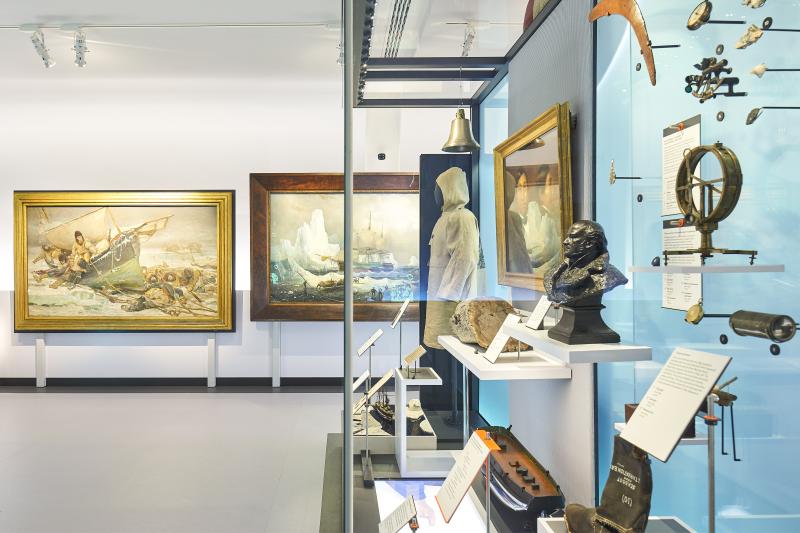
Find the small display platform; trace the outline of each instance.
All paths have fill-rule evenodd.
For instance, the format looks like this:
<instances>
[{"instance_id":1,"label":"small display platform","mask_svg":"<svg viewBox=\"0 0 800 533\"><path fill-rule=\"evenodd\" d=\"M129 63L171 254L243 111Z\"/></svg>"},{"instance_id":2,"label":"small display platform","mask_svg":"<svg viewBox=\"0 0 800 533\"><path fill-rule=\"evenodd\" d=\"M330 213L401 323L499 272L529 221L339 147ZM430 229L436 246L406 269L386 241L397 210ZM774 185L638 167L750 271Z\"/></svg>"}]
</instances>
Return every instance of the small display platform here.
<instances>
[{"instance_id":1,"label":"small display platform","mask_svg":"<svg viewBox=\"0 0 800 533\"><path fill-rule=\"evenodd\" d=\"M755 264L753 265L706 265L698 266L686 265L648 266L629 266L628 271L632 273L650 273L673 274L692 274L715 273L719 274L730 273L778 273L785 272L785 265L781 264L763 265Z\"/></svg>"},{"instance_id":2,"label":"small display platform","mask_svg":"<svg viewBox=\"0 0 800 533\"><path fill-rule=\"evenodd\" d=\"M518 355L516 352L501 354L496 362L492 363L483 357L484 349L476 345L466 345L454 336L441 336L437 338L441 345L455 358L464 365L466 369L482 381L503 380L535 380L572 379L572 370L564 363L544 356L534 351L525 351Z\"/></svg>"},{"instance_id":3,"label":"small display platform","mask_svg":"<svg viewBox=\"0 0 800 533\"><path fill-rule=\"evenodd\" d=\"M676 517L649 517L646 533L698 533L690 528L682 521ZM564 518L538 518L537 533L568 533Z\"/></svg>"},{"instance_id":4,"label":"small display platform","mask_svg":"<svg viewBox=\"0 0 800 533\"><path fill-rule=\"evenodd\" d=\"M652 348L645 346L628 345L619 343L611 344L584 344L570 345L550 338L546 330L534 330L521 323L504 327L504 333L533 347L535 351L541 355L548 356L568 364L643 361L648 361L652 359Z\"/></svg>"},{"instance_id":5,"label":"small display platform","mask_svg":"<svg viewBox=\"0 0 800 533\"><path fill-rule=\"evenodd\" d=\"M386 455L393 455L397 452L396 447L397 438L394 433L389 433L380 428L375 428L370 425L369 436L369 448L371 454ZM437 450L437 437L435 431L431 426L431 435L406 436L407 450L424 451ZM353 449L355 454L359 454L365 449L366 439L362 425L359 420L354 417ZM423 413L427 420L427 416L423 408ZM401 413L406 413L404 408ZM397 419L395 423L397 426Z\"/></svg>"}]
</instances>

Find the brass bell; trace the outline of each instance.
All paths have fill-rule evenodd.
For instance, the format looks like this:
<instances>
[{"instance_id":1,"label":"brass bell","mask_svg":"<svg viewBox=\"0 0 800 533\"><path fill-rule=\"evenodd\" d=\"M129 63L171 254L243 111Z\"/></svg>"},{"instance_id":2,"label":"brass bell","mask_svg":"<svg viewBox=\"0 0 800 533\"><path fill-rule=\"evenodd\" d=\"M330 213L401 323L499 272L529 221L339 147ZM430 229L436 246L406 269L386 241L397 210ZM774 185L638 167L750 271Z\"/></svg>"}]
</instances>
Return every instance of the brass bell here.
<instances>
[{"instance_id":1,"label":"brass bell","mask_svg":"<svg viewBox=\"0 0 800 533\"><path fill-rule=\"evenodd\" d=\"M465 113L463 109L457 109L456 117L451 124L451 128L449 137L442 149L445 152L458 153L475 151L480 149L480 146L473 136L471 127L470 120L465 117Z\"/></svg>"}]
</instances>

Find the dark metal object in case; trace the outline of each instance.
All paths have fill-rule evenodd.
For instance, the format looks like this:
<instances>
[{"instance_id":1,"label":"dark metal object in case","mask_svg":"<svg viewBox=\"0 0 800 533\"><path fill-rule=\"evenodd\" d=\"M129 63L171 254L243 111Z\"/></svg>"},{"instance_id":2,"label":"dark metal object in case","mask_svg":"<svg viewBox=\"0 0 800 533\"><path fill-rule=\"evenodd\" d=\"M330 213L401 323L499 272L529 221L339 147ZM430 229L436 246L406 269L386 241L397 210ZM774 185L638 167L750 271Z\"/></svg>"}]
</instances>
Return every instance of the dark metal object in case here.
<instances>
[{"instance_id":1,"label":"dark metal object in case","mask_svg":"<svg viewBox=\"0 0 800 533\"><path fill-rule=\"evenodd\" d=\"M704 145L693 148L686 153L676 179L676 199L682 213L690 219L701 234L701 244L699 248L688 250L669 250L663 252L666 264L669 255L686 255L698 253L704 259L717 254L728 254L749 255L752 265L758 252L754 250L732 250L713 247L712 234L718 228L718 224L732 213L738 202L741 193L743 177L739 162L734 152L719 142L712 145ZM714 154L721 168L721 177L717 179L705 180L697 176L695 172L704 156L709 153ZM699 189L700 201L695 203L695 193Z\"/></svg>"},{"instance_id":2,"label":"dark metal object in case","mask_svg":"<svg viewBox=\"0 0 800 533\"><path fill-rule=\"evenodd\" d=\"M796 334L797 325L793 318L786 315L778 315L740 310L732 314L729 321L730 326L734 332L741 336L748 336L762 338L770 340L776 343L782 343L791 340Z\"/></svg>"},{"instance_id":3,"label":"dark metal object in case","mask_svg":"<svg viewBox=\"0 0 800 533\"><path fill-rule=\"evenodd\" d=\"M728 67L728 61L724 59L718 59L714 57L702 58L700 63L693 65L701 74L691 74L685 77L686 84L685 91L695 97L702 103L718 96L735 97L746 96L747 92L737 92L733 89L740 81L738 77L727 77L723 75L732 73L732 68ZM716 92L724 88L727 92Z\"/></svg>"}]
</instances>

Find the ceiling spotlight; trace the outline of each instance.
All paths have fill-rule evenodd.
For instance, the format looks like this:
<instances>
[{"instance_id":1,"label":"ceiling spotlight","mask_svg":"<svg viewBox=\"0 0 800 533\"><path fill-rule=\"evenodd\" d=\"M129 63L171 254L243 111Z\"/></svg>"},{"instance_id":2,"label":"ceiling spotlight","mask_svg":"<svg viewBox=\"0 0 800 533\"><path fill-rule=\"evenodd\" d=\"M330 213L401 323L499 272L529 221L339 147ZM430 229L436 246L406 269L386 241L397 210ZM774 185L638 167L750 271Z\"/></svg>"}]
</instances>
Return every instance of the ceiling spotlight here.
<instances>
[{"instance_id":1,"label":"ceiling spotlight","mask_svg":"<svg viewBox=\"0 0 800 533\"><path fill-rule=\"evenodd\" d=\"M40 29L36 29L31 35L31 39L36 51L43 61L45 68L50 68L55 65L55 61L51 57L49 51L46 46L44 35Z\"/></svg>"},{"instance_id":2,"label":"ceiling spotlight","mask_svg":"<svg viewBox=\"0 0 800 533\"><path fill-rule=\"evenodd\" d=\"M82 29L75 30L74 39L74 44L73 49L75 53L75 65L82 68L86 66L86 53L89 51L86 42L86 36Z\"/></svg>"}]
</instances>

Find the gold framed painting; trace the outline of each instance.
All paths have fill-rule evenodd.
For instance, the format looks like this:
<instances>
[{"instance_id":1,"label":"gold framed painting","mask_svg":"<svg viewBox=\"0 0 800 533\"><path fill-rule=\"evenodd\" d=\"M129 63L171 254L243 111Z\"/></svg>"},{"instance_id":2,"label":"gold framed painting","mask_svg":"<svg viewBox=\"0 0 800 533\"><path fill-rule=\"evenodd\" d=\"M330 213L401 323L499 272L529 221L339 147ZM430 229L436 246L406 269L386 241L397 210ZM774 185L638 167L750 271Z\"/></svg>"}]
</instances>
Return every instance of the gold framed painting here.
<instances>
[{"instance_id":1,"label":"gold framed painting","mask_svg":"<svg viewBox=\"0 0 800 533\"><path fill-rule=\"evenodd\" d=\"M546 272L561 261L561 242L573 221L570 134L570 114L568 102L554 106L494 149L496 222L498 259L498 284L544 291L543 278Z\"/></svg>"},{"instance_id":2,"label":"gold framed painting","mask_svg":"<svg viewBox=\"0 0 800 533\"><path fill-rule=\"evenodd\" d=\"M14 193L15 261L15 331L229 331L234 329L233 286L234 191L22 191Z\"/></svg>"}]
</instances>

